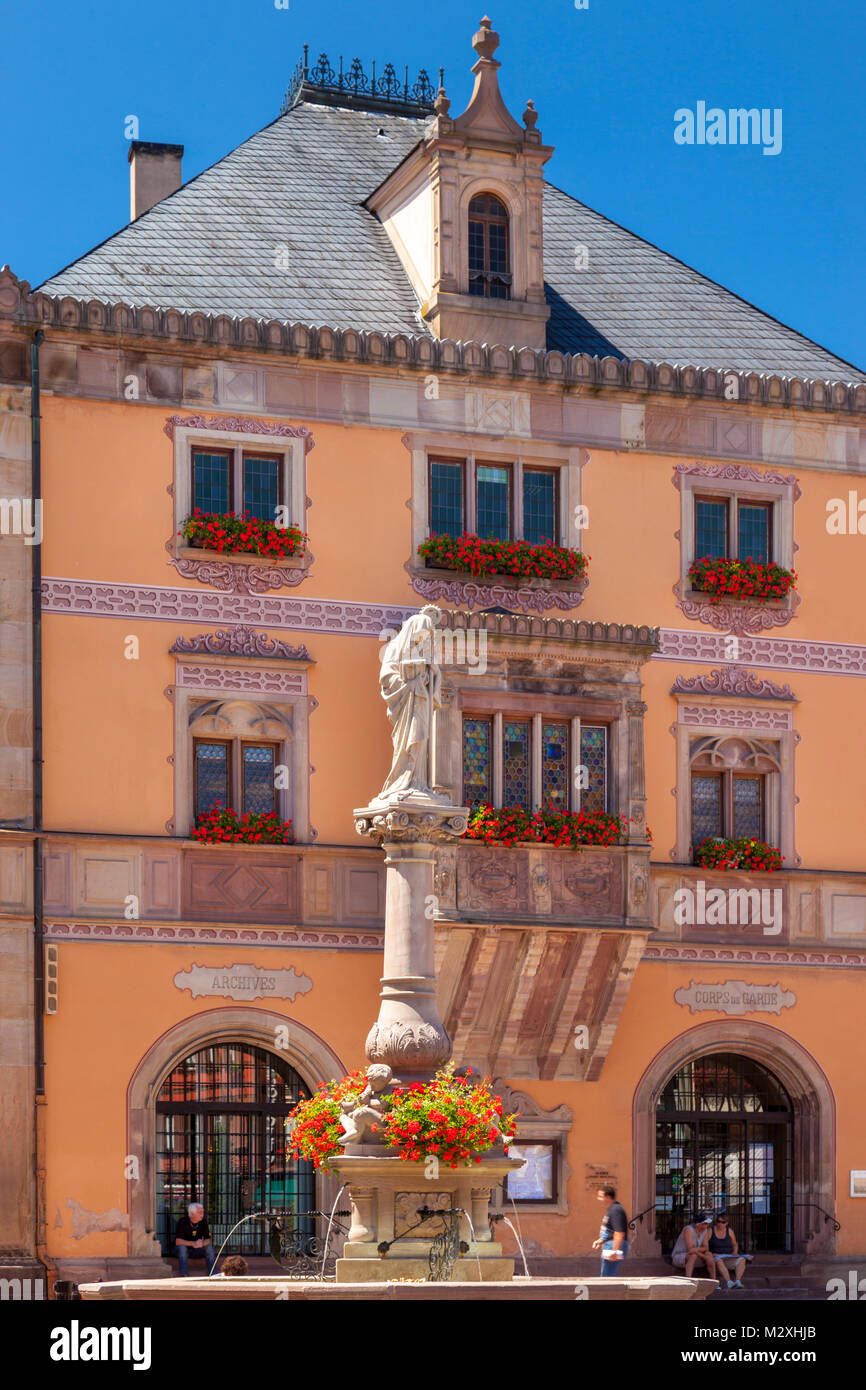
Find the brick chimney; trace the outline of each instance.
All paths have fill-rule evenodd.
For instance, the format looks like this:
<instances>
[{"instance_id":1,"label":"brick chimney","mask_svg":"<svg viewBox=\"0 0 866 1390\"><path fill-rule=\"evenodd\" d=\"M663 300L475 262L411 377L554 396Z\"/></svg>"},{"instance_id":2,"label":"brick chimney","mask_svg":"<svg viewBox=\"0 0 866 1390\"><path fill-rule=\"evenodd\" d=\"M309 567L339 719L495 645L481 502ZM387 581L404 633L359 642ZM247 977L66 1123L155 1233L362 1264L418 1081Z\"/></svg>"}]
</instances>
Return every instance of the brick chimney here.
<instances>
[{"instance_id":1,"label":"brick chimney","mask_svg":"<svg viewBox=\"0 0 866 1390\"><path fill-rule=\"evenodd\" d=\"M130 220L134 221L157 203L179 189L182 184L181 163L184 149L182 145L149 142L135 140L130 143L128 158L130 166Z\"/></svg>"}]
</instances>

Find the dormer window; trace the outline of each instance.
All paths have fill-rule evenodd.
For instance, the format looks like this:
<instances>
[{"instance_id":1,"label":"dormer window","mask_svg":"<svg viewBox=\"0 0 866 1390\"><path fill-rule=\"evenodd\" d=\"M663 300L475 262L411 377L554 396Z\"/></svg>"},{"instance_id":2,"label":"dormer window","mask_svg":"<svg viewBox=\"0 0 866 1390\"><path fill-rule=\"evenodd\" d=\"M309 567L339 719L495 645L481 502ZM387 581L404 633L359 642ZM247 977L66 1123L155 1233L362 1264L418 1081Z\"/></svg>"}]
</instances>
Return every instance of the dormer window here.
<instances>
[{"instance_id":1,"label":"dormer window","mask_svg":"<svg viewBox=\"0 0 866 1390\"><path fill-rule=\"evenodd\" d=\"M505 205L494 194L484 193L473 197L469 205L468 238L469 273L469 293L474 296L504 299L510 298L511 277L509 254L509 220Z\"/></svg>"}]
</instances>

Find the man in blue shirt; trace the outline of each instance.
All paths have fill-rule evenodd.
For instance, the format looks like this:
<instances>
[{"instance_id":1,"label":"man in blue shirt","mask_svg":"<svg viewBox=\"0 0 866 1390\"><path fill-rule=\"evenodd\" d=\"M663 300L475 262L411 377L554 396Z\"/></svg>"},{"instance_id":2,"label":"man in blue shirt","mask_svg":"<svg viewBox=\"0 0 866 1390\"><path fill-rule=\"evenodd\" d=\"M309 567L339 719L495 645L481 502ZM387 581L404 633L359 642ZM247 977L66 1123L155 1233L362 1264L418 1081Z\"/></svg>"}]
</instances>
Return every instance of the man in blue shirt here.
<instances>
[{"instance_id":1,"label":"man in blue shirt","mask_svg":"<svg viewBox=\"0 0 866 1390\"><path fill-rule=\"evenodd\" d=\"M592 1249L602 1249L601 1272L602 1277L617 1276L621 1271L622 1263L628 1252L627 1227L627 1218L625 1210L620 1203L616 1201L616 1191L613 1186L607 1185L598 1190L598 1200L604 1203L605 1209L598 1237L593 1243Z\"/></svg>"}]
</instances>

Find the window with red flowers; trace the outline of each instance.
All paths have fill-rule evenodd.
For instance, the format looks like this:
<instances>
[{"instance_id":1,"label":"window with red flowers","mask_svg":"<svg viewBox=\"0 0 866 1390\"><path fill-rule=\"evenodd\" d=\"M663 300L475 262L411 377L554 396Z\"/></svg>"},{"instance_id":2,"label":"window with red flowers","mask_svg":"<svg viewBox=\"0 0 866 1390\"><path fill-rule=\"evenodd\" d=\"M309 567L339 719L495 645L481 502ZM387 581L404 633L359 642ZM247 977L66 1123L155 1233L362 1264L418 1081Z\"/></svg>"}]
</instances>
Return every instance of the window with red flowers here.
<instances>
[{"instance_id":1,"label":"window with red flowers","mask_svg":"<svg viewBox=\"0 0 866 1390\"><path fill-rule=\"evenodd\" d=\"M502 712L479 714L465 713L463 718L463 802L473 809L485 803L496 807L551 808L564 812L583 810L604 812L608 810L608 726L585 723L578 719Z\"/></svg>"},{"instance_id":2,"label":"window with red flowers","mask_svg":"<svg viewBox=\"0 0 866 1390\"><path fill-rule=\"evenodd\" d=\"M778 779L780 760L777 746L771 742L709 736L693 739L690 750L690 796L691 842L693 846L706 838L752 838L778 845L778 818L776 811L775 783Z\"/></svg>"},{"instance_id":3,"label":"window with red flowers","mask_svg":"<svg viewBox=\"0 0 866 1390\"><path fill-rule=\"evenodd\" d=\"M499 463L470 457L462 459L431 458L429 462L429 530L431 534L457 536L468 533L499 541L524 540L533 545L545 542L559 544L559 469L515 461Z\"/></svg>"},{"instance_id":4,"label":"window with red flowers","mask_svg":"<svg viewBox=\"0 0 866 1390\"><path fill-rule=\"evenodd\" d=\"M277 779L278 746L273 743L197 738L194 742L194 808L196 818L216 807L231 808L242 814L266 814L278 811Z\"/></svg>"}]
</instances>

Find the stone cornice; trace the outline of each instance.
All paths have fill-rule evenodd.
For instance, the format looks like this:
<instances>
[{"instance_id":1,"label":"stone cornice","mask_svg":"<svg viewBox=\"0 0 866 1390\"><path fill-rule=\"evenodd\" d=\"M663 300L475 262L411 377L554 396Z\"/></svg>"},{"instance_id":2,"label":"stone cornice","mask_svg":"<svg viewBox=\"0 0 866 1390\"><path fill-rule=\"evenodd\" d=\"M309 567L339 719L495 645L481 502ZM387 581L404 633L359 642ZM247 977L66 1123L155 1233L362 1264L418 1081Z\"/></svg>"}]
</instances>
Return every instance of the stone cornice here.
<instances>
[{"instance_id":1,"label":"stone cornice","mask_svg":"<svg viewBox=\"0 0 866 1390\"><path fill-rule=\"evenodd\" d=\"M763 679L743 667L732 665L712 670L708 675L697 675L690 677L678 676L669 693L676 695L685 694L725 695L750 699L796 701L796 697L788 683L783 686L770 680Z\"/></svg>"},{"instance_id":2,"label":"stone cornice","mask_svg":"<svg viewBox=\"0 0 866 1390\"><path fill-rule=\"evenodd\" d=\"M352 328L207 314L203 312L55 296L33 291L5 266L0 271L0 321L47 330L119 337L126 341L155 340L184 347L272 353L328 361L453 374L475 373L530 384L544 384L603 392L629 392L747 404L844 413L866 413L866 381L807 378L725 368L604 357L431 338L425 335L389 334Z\"/></svg>"},{"instance_id":3,"label":"stone cornice","mask_svg":"<svg viewBox=\"0 0 866 1390\"><path fill-rule=\"evenodd\" d=\"M276 437L289 437L302 438L306 453L316 446L311 430L304 426L296 427L287 423L266 421L253 416L206 415L200 414L184 415L172 414L164 424L164 431L172 441L177 428L184 428L207 431L221 431L233 433L252 433Z\"/></svg>"},{"instance_id":4,"label":"stone cornice","mask_svg":"<svg viewBox=\"0 0 866 1390\"><path fill-rule=\"evenodd\" d=\"M561 618L547 618L520 614L453 611L444 611L439 625L450 630L483 630L491 634L513 637L538 638L567 642L603 643L621 646L639 646L649 655L658 650L660 629L644 625Z\"/></svg>"}]
</instances>

